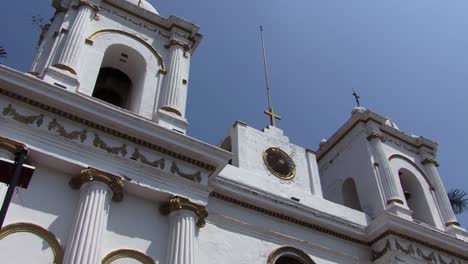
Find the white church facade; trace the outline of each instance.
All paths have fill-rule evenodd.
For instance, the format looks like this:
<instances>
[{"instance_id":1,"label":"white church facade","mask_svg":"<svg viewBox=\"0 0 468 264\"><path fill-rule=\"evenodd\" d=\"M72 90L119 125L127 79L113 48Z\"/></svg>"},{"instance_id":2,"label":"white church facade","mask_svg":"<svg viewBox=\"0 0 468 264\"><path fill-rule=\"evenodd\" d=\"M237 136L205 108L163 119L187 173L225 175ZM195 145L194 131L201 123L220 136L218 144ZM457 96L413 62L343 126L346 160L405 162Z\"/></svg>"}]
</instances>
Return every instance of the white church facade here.
<instances>
[{"instance_id":1,"label":"white church facade","mask_svg":"<svg viewBox=\"0 0 468 264\"><path fill-rule=\"evenodd\" d=\"M188 122L185 118L190 60L202 38L198 26L175 16L163 17L145 0L52 0L55 15L41 36L40 44L30 72L25 74L0 64L0 162L11 162L19 152L27 153L25 165L35 170L28 187L16 189L0 233L0 263L113 264L121 263L164 264L244 264L417 263L458 264L468 263L468 233L459 224L452 210L437 168L437 144L428 139L403 133L390 119L364 108L355 108L347 122L315 151L293 144L281 129L271 125L260 131L240 121L234 123L217 147L186 136ZM0 184L0 198L7 192L8 185Z\"/></svg>"}]
</instances>

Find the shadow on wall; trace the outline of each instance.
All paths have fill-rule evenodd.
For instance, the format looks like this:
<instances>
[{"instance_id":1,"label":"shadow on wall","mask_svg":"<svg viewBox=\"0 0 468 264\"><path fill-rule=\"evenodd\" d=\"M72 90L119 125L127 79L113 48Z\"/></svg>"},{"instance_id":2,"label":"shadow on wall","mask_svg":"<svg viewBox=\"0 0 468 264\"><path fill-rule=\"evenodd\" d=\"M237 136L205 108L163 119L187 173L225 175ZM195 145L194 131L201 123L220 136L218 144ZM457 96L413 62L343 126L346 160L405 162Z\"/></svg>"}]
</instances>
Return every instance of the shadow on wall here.
<instances>
[{"instance_id":1,"label":"shadow on wall","mask_svg":"<svg viewBox=\"0 0 468 264\"><path fill-rule=\"evenodd\" d=\"M141 199L126 195L121 203L111 203L106 236L105 234L104 248L109 251L104 253L104 255L119 249L133 249L144 253L153 259L158 263L164 263L167 245L169 221L167 217L160 214L158 205L154 203Z\"/></svg>"},{"instance_id":2,"label":"shadow on wall","mask_svg":"<svg viewBox=\"0 0 468 264\"><path fill-rule=\"evenodd\" d=\"M10 207L7 217L8 223L17 222L27 222L34 223L52 232L62 244L67 241L68 236L68 232L72 223L79 197L79 192L71 189L67 183L72 177L48 168L40 167L36 167L36 170L32 178L28 189L17 188ZM30 210L24 210L25 207ZM11 222L9 219L15 219Z\"/></svg>"}]
</instances>

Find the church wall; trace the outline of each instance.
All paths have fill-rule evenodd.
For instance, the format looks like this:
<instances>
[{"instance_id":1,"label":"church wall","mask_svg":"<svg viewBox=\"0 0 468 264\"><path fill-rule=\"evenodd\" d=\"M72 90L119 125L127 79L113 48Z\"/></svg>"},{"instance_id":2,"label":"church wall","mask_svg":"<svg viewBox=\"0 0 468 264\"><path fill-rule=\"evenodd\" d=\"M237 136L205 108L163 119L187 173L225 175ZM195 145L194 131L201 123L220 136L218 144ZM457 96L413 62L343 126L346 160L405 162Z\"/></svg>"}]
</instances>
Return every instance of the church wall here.
<instances>
[{"instance_id":1,"label":"church wall","mask_svg":"<svg viewBox=\"0 0 468 264\"><path fill-rule=\"evenodd\" d=\"M46 167L42 164L33 160L31 163L36 169L29 185L27 189L17 188L14 195L5 220L4 225L23 222L30 223L41 227L47 229L54 234L64 248L67 240L70 227L73 220L79 196L79 192L70 188L68 182L73 175L68 174L62 170ZM2 183L0 186L0 197L4 197L7 189L6 185ZM43 191L47 189L47 196ZM0 247L0 256L2 256L1 249Z\"/></svg>"},{"instance_id":2,"label":"church wall","mask_svg":"<svg viewBox=\"0 0 468 264\"><path fill-rule=\"evenodd\" d=\"M366 137L365 126L359 123L355 128L346 135L324 156L319 161L319 168L324 196L327 199L340 204L344 204L342 193L343 183L349 178L354 179L362 209L365 213L374 218L383 210L384 206L381 191L373 170L371 156Z\"/></svg>"},{"instance_id":3,"label":"church wall","mask_svg":"<svg viewBox=\"0 0 468 264\"><path fill-rule=\"evenodd\" d=\"M326 263L370 263L370 250L367 246L363 246L322 233L276 219L242 207L233 205L212 197L208 203L210 214L207 220L207 226L198 231L198 257L201 263L227 263L267 263L268 256L276 249L282 246L291 246L306 252L317 264Z\"/></svg>"},{"instance_id":4,"label":"church wall","mask_svg":"<svg viewBox=\"0 0 468 264\"><path fill-rule=\"evenodd\" d=\"M303 148L289 142L288 138L284 136L282 130L275 127L266 128L262 131L246 126L240 125L236 125L231 132L234 156L233 165L237 166L242 169L248 170L254 177L245 177L242 179L245 184L257 188L264 188L265 191L277 194L289 199L292 197L305 201L309 195L314 195L321 196L320 184L317 167L314 159L309 157L315 154L309 153ZM265 164L263 157L264 151L270 147L278 147L290 156L295 164L295 177L289 180L284 180L277 177L270 172Z\"/></svg>"},{"instance_id":5,"label":"church wall","mask_svg":"<svg viewBox=\"0 0 468 264\"><path fill-rule=\"evenodd\" d=\"M168 217L160 214L159 209L160 204L150 201L126 193L123 201L116 203L112 203L110 207L107 229L104 234L103 243L103 257L113 251L123 249L129 249L138 251L144 253L160 264L165 263L169 224Z\"/></svg>"}]
</instances>

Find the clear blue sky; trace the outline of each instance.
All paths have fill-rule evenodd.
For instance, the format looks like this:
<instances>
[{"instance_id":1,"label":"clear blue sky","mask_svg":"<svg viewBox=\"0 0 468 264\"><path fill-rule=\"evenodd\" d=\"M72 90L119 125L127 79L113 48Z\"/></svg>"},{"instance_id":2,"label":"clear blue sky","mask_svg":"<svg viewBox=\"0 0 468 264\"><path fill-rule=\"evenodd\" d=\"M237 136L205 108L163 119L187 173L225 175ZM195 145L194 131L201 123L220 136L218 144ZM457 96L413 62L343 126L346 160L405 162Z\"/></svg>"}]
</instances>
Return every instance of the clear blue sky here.
<instances>
[{"instance_id":1,"label":"clear blue sky","mask_svg":"<svg viewBox=\"0 0 468 264\"><path fill-rule=\"evenodd\" d=\"M316 150L321 138L327 138L349 118L354 102L351 92L353 87L360 93L364 106L389 117L405 132L424 136L440 143L437 159L441 165L439 171L447 188L462 188L468 191L467 170L468 157L464 153L468 148L467 132L468 128L468 0L438 1L434 0L392 1L358 0L349 1L327 0L241 0L231 1L209 0L151 0L162 16L176 15L200 25L204 39L192 59L187 115L190 122L189 135L214 144L220 140L234 121L241 120L256 128L262 128L269 121L263 114L266 104L259 32L258 25L264 25L274 108L283 118L279 125L294 143ZM48 1L25 0L21 1L6 1L2 6L3 11L0 20L2 31L0 42L9 52L8 58L1 63L26 72L32 60L40 29L31 24L31 16L39 14L48 19L53 12ZM468 227L468 213L458 216L463 226Z\"/></svg>"}]
</instances>

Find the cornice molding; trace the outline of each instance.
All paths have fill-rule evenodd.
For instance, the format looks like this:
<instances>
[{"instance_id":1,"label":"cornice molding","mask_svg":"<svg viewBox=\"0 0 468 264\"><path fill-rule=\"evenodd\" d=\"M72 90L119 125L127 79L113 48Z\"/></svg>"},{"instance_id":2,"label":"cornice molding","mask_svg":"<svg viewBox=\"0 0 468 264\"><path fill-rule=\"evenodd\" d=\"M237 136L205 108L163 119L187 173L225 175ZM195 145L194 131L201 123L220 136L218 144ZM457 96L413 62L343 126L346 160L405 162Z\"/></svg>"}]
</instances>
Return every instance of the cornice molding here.
<instances>
[{"instance_id":1,"label":"cornice molding","mask_svg":"<svg viewBox=\"0 0 468 264\"><path fill-rule=\"evenodd\" d=\"M123 182L121 178L112 174L105 172L92 168L88 168L81 171L80 176L75 177L70 180L69 185L74 189L80 189L82 185L88 182L96 181L104 183L109 186L113 193L112 200L117 202L122 201L123 197Z\"/></svg>"},{"instance_id":2,"label":"cornice molding","mask_svg":"<svg viewBox=\"0 0 468 264\"><path fill-rule=\"evenodd\" d=\"M209 171L214 171L222 169L210 164L206 163L202 161L194 159L188 156L175 152L169 149L129 135L121 132L115 129L109 128L95 122L85 119L79 117L68 112L65 112L61 110L30 99L26 97L17 94L0 88L0 94L2 94L46 111L63 117L72 121L76 122L117 137L148 148L163 154L183 161ZM230 158L232 155L230 152L229 154Z\"/></svg>"},{"instance_id":3,"label":"cornice molding","mask_svg":"<svg viewBox=\"0 0 468 264\"><path fill-rule=\"evenodd\" d=\"M175 196L166 203L161 206L160 209L161 214L165 215L169 215L171 213L175 211L182 210L187 210L191 211L196 214L198 218L197 225L200 229L206 225L206 218L208 217L208 213L205 206L199 205L192 202L189 199L177 196Z\"/></svg>"}]
</instances>

